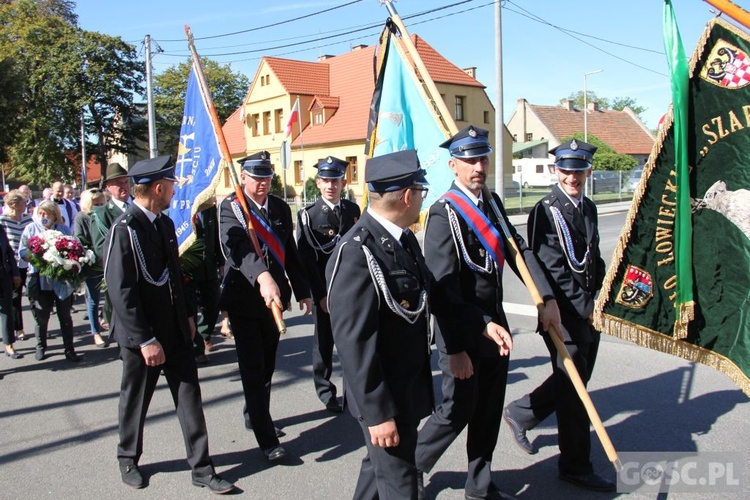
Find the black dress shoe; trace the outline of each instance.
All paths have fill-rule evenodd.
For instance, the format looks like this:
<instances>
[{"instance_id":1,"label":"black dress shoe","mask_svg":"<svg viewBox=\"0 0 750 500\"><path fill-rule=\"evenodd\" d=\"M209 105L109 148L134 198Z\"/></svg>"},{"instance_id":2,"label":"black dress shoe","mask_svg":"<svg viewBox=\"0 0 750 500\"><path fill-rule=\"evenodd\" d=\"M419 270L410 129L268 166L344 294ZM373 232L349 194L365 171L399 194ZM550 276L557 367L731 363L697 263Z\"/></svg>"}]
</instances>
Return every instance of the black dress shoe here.
<instances>
[{"instance_id":1,"label":"black dress shoe","mask_svg":"<svg viewBox=\"0 0 750 500\"><path fill-rule=\"evenodd\" d=\"M65 352L65 358L69 361L77 363L80 361L80 357L73 351L69 351Z\"/></svg>"},{"instance_id":2,"label":"black dress shoe","mask_svg":"<svg viewBox=\"0 0 750 500\"><path fill-rule=\"evenodd\" d=\"M503 412L504 418L508 424L513 436L515 443L525 452L529 454L535 454L537 451L528 439L526 435L526 430L522 428L520 424L513 419L510 415L507 406Z\"/></svg>"},{"instance_id":3,"label":"black dress shoe","mask_svg":"<svg viewBox=\"0 0 750 500\"><path fill-rule=\"evenodd\" d=\"M218 474L213 473L207 476L194 476L192 479L192 485L200 487L207 487L213 494L224 494L228 493L234 489L234 485L220 477Z\"/></svg>"},{"instance_id":4,"label":"black dress shoe","mask_svg":"<svg viewBox=\"0 0 750 500\"><path fill-rule=\"evenodd\" d=\"M37 346L35 354L35 358L37 361L41 361L45 359L46 356L45 349Z\"/></svg>"},{"instance_id":5,"label":"black dress shoe","mask_svg":"<svg viewBox=\"0 0 750 500\"><path fill-rule=\"evenodd\" d=\"M593 472L578 475L562 473L561 471L558 477L562 480L573 484L582 488L594 491L607 492L612 492L616 490L616 484Z\"/></svg>"},{"instance_id":6,"label":"black dress shoe","mask_svg":"<svg viewBox=\"0 0 750 500\"><path fill-rule=\"evenodd\" d=\"M279 446L268 448L263 450L266 457L269 461L275 461L280 460L286 457L286 452L283 447Z\"/></svg>"},{"instance_id":7,"label":"black dress shoe","mask_svg":"<svg viewBox=\"0 0 750 500\"><path fill-rule=\"evenodd\" d=\"M334 413L341 413L343 412L343 408L338 402L337 398L334 397L329 400L325 405L327 410Z\"/></svg>"},{"instance_id":8,"label":"black dress shoe","mask_svg":"<svg viewBox=\"0 0 750 500\"><path fill-rule=\"evenodd\" d=\"M143 478L137 465L133 464L125 465L120 464L119 467L123 483L130 487L137 489L141 489L145 486Z\"/></svg>"}]
</instances>

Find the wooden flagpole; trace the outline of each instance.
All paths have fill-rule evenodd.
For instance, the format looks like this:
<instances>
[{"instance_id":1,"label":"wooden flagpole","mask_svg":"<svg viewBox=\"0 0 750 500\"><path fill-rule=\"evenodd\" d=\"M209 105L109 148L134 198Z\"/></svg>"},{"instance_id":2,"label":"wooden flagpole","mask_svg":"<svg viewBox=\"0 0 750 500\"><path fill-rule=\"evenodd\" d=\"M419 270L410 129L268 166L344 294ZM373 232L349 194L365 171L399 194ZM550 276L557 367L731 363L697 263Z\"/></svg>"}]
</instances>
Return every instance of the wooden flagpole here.
<instances>
[{"instance_id":1,"label":"wooden flagpole","mask_svg":"<svg viewBox=\"0 0 750 500\"><path fill-rule=\"evenodd\" d=\"M225 174L230 177L235 192L236 198L241 207L247 223L247 230L255 251L260 259L263 255L251 217L249 208L237 173L232 166L232 159L218 116L202 67L199 56L194 45L194 39L190 27L185 24L185 31L199 84L208 101L209 112L224 162ZM286 333L286 328L281 310L276 303L272 303L271 309L278 330L280 334Z\"/></svg>"},{"instance_id":2,"label":"wooden flagpole","mask_svg":"<svg viewBox=\"0 0 750 500\"><path fill-rule=\"evenodd\" d=\"M732 2L728 0L703 0L706 2L715 7L744 26L750 29L750 13Z\"/></svg>"},{"instance_id":3,"label":"wooden flagpole","mask_svg":"<svg viewBox=\"0 0 750 500\"><path fill-rule=\"evenodd\" d=\"M556 328L552 326L550 336L553 341L562 360L565 368L585 408L595 430L609 459L617 471L621 470L622 466L616 451L580 376ZM387 7L392 20L402 34L401 38L408 50L414 63L418 68L422 78L437 107L438 111L451 133L456 134L458 130L442 98L437 98L440 94L434 82L431 78L414 45L400 17L393 6L390 0L379 0ZM483 188L483 196L490 204L502 228L505 237L509 244L507 249L517 268L540 314L544 307L544 302L536 286L515 240L512 236L486 184Z\"/></svg>"}]
</instances>

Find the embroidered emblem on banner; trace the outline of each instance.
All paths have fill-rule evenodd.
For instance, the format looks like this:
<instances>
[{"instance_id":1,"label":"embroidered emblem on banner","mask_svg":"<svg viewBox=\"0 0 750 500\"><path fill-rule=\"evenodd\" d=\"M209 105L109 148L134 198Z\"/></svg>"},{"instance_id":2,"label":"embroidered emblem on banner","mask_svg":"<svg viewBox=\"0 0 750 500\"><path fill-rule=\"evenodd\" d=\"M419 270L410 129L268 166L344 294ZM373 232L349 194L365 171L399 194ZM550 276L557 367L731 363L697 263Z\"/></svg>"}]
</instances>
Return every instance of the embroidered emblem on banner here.
<instances>
[{"instance_id":1,"label":"embroidered emblem on banner","mask_svg":"<svg viewBox=\"0 0 750 500\"><path fill-rule=\"evenodd\" d=\"M750 57L742 50L720 38L713 47L700 73L700 77L707 82L712 83L718 86L730 89L738 89L750 84Z\"/></svg>"},{"instance_id":2,"label":"embroidered emblem on banner","mask_svg":"<svg viewBox=\"0 0 750 500\"><path fill-rule=\"evenodd\" d=\"M629 264L619 292L616 299L617 303L631 308L638 309L645 307L653 296L653 287L652 278L650 274L644 270Z\"/></svg>"}]
</instances>

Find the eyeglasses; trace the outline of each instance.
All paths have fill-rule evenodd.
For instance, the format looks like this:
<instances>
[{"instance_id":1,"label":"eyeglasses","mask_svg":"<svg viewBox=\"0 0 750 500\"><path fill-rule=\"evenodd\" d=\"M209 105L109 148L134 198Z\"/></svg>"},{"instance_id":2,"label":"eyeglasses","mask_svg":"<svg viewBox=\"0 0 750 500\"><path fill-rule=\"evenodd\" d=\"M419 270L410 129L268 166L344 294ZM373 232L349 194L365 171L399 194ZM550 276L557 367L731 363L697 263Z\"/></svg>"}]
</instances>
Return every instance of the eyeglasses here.
<instances>
[{"instance_id":1,"label":"eyeglasses","mask_svg":"<svg viewBox=\"0 0 750 500\"><path fill-rule=\"evenodd\" d=\"M406 190L416 191L420 191L422 200L425 200L427 196L429 190L430 189L425 186L413 186L409 187L404 190L399 198L399 200L403 199L404 193L405 195Z\"/></svg>"}]
</instances>

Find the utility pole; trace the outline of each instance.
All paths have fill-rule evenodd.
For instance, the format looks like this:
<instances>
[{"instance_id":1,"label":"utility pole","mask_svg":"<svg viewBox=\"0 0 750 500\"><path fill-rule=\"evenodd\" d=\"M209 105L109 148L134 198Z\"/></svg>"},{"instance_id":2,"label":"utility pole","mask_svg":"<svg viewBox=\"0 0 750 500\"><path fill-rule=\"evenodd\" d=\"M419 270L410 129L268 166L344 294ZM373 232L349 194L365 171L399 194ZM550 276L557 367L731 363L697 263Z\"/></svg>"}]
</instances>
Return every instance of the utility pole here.
<instances>
[{"instance_id":1,"label":"utility pole","mask_svg":"<svg viewBox=\"0 0 750 500\"><path fill-rule=\"evenodd\" d=\"M503 202L505 201L504 192L504 176L506 168L504 152L505 146L505 134L503 104L503 78L502 55L502 15L501 17L502 4L502 0L496 0L495 27L496 76L497 91L496 96L495 119L495 142L496 146L495 159L495 184L494 188L495 192Z\"/></svg>"},{"instance_id":2,"label":"utility pole","mask_svg":"<svg viewBox=\"0 0 750 500\"><path fill-rule=\"evenodd\" d=\"M158 153L157 139L155 125L155 113L153 99L153 78L152 63L151 40L150 35L146 35L144 41L145 47L146 63L147 97L148 125L149 135L149 152L150 158L156 157Z\"/></svg>"}]
</instances>

